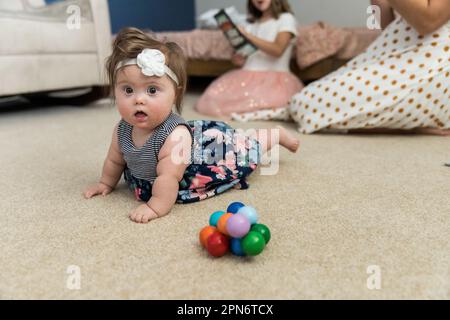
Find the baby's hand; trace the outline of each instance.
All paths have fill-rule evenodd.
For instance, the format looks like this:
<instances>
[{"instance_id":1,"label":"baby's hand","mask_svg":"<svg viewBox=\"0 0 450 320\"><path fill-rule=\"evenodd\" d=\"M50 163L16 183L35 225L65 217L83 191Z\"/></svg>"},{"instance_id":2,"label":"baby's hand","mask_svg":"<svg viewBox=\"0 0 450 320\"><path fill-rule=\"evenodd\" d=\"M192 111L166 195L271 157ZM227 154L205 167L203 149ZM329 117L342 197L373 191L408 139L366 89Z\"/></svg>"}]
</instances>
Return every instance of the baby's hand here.
<instances>
[{"instance_id":1,"label":"baby's hand","mask_svg":"<svg viewBox=\"0 0 450 320\"><path fill-rule=\"evenodd\" d=\"M87 199L100 194L104 196L112 192L113 188L100 182L87 188L83 193L84 197Z\"/></svg>"},{"instance_id":2,"label":"baby's hand","mask_svg":"<svg viewBox=\"0 0 450 320\"><path fill-rule=\"evenodd\" d=\"M159 217L154 210L150 208L147 204L142 204L133 211L129 216L131 220L137 223L147 223L151 220L155 219Z\"/></svg>"}]
</instances>

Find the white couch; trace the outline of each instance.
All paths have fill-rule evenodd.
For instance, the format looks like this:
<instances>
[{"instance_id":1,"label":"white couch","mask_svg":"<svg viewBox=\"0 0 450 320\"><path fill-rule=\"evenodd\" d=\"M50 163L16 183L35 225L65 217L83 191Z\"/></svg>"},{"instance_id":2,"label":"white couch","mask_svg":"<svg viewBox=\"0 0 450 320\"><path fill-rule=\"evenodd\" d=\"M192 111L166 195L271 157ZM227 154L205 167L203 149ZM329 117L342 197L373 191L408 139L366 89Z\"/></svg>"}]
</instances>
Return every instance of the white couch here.
<instances>
[{"instance_id":1,"label":"white couch","mask_svg":"<svg viewBox=\"0 0 450 320\"><path fill-rule=\"evenodd\" d=\"M106 86L105 61L111 50L111 28L107 0L68 0L47 5L44 0L0 0L0 96L4 96L94 86ZM77 22L76 11L67 10L70 6L81 11L79 28L72 23Z\"/></svg>"}]
</instances>

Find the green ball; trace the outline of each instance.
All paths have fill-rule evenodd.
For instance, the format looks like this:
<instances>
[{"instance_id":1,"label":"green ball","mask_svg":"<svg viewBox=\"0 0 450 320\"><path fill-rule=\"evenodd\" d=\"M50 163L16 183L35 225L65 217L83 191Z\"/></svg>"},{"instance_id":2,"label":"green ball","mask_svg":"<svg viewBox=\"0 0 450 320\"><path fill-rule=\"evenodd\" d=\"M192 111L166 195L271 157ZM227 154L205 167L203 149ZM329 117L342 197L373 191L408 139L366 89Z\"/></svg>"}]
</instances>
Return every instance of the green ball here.
<instances>
[{"instance_id":1,"label":"green ball","mask_svg":"<svg viewBox=\"0 0 450 320\"><path fill-rule=\"evenodd\" d=\"M255 256L261 253L263 250L265 246L265 241L263 235L258 232L254 231L250 231L243 239L241 244L242 248L246 255L251 256Z\"/></svg>"},{"instance_id":2,"label":"green ball","mask_svg":"<svg viewBox=\"0 0 450 320\"><path fill-rule=\"evenodd\" d=\"M251 227L251 231L254 231L260 233L264 238L266 246L267 245L271 238L271 234L269 229L266 225L262 224L256 224Z\"/></svg>"}]
</instances>

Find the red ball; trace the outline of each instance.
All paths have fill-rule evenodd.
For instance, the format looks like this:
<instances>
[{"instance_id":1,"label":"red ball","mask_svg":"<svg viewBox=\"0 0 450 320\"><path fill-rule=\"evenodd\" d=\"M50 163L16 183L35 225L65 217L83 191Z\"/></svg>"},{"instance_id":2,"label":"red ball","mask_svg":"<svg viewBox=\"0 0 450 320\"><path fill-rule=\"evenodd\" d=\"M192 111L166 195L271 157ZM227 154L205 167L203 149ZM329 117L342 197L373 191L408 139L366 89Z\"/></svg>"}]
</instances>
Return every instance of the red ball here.
<instances>
[{"instance_id":1,"label":"red ball","mask_svg":"<svg viewBox=\"0 0 450 320\"><path fill-rule=\"evenodd\" d=\"M204 248L206 248L207 244L207 240L211 234L212 234L217 231L217 228L213 226L206 226L200 231L199 238L201 243Z\"/></svg>"},{"instance_id":2,"label":"red ball","mask_svg":"<svg viewBox=\"0 0 450 320\"><path fill-rule=\"evenodd\" d=\"M207 240L207 247L206 245L207 250L211 255L216 257L220 257L226 254L229 248L229 241L227 237L221 233L217 231L216 231L209 236Z\"/></svg>"}]
</instances>

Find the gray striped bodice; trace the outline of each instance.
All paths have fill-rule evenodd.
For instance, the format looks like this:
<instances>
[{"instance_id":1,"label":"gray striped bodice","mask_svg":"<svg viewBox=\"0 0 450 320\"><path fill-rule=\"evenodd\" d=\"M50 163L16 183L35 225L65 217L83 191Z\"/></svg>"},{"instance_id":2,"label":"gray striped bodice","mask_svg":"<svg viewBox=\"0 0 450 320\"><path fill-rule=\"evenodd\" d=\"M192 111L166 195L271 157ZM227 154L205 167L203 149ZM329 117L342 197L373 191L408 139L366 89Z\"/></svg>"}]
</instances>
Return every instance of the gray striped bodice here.
<instances>
[{"instance_id":1,"label":"gray striped bodice","mask_svg":"<svg viewBox=\"0 0 450 320\"><path fill-rule=\"evenodd\" d=\"M120 148L123 154L124 159L133 176L137 178L146 180L153 183L157 176L157 171L156 171L159 153L166 139L178 125L184 125L193 133L186 121L175 113L171 113L167 119L158 127L157 127L152 135L145 143L142 147L136 147L132 140L132 134L133 126L122 119L119 123L118 128L118 140Z\"/></svg>"}]
</instances>

